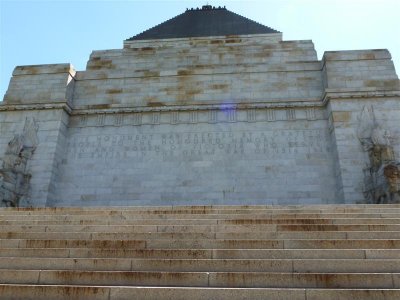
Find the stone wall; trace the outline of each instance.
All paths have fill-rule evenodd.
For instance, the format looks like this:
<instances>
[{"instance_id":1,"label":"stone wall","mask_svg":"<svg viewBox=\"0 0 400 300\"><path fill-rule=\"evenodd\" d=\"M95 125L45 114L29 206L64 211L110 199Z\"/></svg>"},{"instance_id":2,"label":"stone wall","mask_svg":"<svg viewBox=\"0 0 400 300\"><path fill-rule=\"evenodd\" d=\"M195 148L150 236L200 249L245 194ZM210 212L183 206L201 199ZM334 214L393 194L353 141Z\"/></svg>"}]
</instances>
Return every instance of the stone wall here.
<instances>
[{"instance_id":1,"label":"stone wall","mask_svg":"<svg viewBox=\"0 0 400 300\"><path fill-rule=\"evenodd\" d=\"M75 72L70 64L16 67L8 90L0 109L0 158L15 133L21 132L26 116L34 117L39 126L38 135L39 143L29 164L29 170L32 175L30 200L21 205L47 206L96 205L230 204L351 203L363 200L363 169L368 162L368 156L362 148L357 133L359 117L365 105L373 106L377 121L391 132L397 158L400 154L400 86L388 50L374 50L326 52L322 61L318 61L312 41L282 41L282 34L156 40L146 41L125 41L123 49L92 52L85 71Z\"/></svg>"},{"instance_id":2,"label":"stone wall","mask_svg":"<svg viewBox=\"0 0 400 300\"><path fill-rule=\"evenodd\" d=\"M313 43L309 41L281 41L281 34L232 37L219 37L125 42L123 50L93 51L85 72L78 72L74 98L75 107L90 107L102 105L115 106L154 107L180 105L199 105L229 103L254 103L270 101L318 101L323 93L320 63L317 58Z\"/></svg>"},{"instance_id":3,"label":"stone wall","mask_svg":"<svg viewBox=\"0 0 400 300\"><path fill-rule=\"evenodd\" d=\"M195 112L197 121L174 124L170 122L176 112L160 114L158 123L154 123L154 114L89 116L72 118L68 138L67 154L62 166L58 193L60 201L54 205L65 203L73 205L116 205L207 204L256 204L267 203L276 204L299 203L330 203L334 198L335 182L333 174L333 163L327 122L320 118L324 115L320 109L317 113L319 117L311 121L307 120L306 112L299 109L297 119L287 120L288 110L258 110L254 112L258 121L248 122L249 112L244 110L216 111L219 121L208 120L210 112ZM236 114L236 119L229 119L229 113ZM137 117L142 119L141 125L137 123ZM272 113L274 119L267 120Z\"/></svg>"},{"instance_id":4,"label":"stone wall","mask_svg":"<svg viewBox=\"0 0 400 300\"><path fill-rule=\"evenodd\" d=\"M76 72L70 64L54 64L50 65L43 65L19 66L15 68L7 91L3 100L7 103L16 105L21 104L25 105L30 104L66 103L71 104L72 100L75 80L74 79Z\"/></svg>"},{"instance_id":5,"label":"stone wall","mask_svg":"<svg viewBox=\"0 0 400 300\"><path fill-rule=\"evenodd\" d=\"M34 118L38 126L38 144L32 157L28 163L28 168L32 177L30 181L30 192L20 205L25 206L46 206L49 200L59 197L53 193L57 182L58 166L64 156L65 144L65 139L71 107L75 80L74 79L75 72L71 64L56 64L52 65L26 66L19 66L15 68L8 90L0 107L0 159L3 155L8 144L15 134L21 134L26 117Z\"/></svg>"},{"instance_id":6,"label":"stone wall","mask_svg":"<svg viewBox=\"0 0 400 300\"><path fill-rule=\"evenodd\" d=\"M49 198L57 197L53 192L56 181L55 181L58 170L58 163L63 155L64 148L62 144L64 136L66 132L66 124L69 116L62 109L50 109L48 110L12 111L0 111L0 120L1 124L0 131L0 152L2 157L6 149L7 145L12 139L14 134L22 133L26 117L34 118L38 126L38 143L34 153L28 163L28 168L32 177L30 181L30 194L23 201L20 205L25 206L45 206Z\"/></svg>"},{"instance_id":7,"label":"stone wall","mask_svg":"<svg viewBox=\"0 0 400 300\"><path fill-rule=\"evenodd\" d=\"M363 151L362 146L357 136L357 130L361 113L365 106L373 106L378 124L390 131L393 138L392 142L396 154L400 156L400 130L398 124L400 124L400 84L393 65L390 54L387 50L362 50L358 51L347 51L325 52L322 62L326 91L324 100L328 103L327 111L334 144L336 148L335 152L337 156L336 162L336 174L340 174L342 182L338 192L343 195L346 203L353 203L357 201L362 201L364 185L363 179L364 175L363 169L369 164L368 155Z\"/></svg>"}]
</instances>

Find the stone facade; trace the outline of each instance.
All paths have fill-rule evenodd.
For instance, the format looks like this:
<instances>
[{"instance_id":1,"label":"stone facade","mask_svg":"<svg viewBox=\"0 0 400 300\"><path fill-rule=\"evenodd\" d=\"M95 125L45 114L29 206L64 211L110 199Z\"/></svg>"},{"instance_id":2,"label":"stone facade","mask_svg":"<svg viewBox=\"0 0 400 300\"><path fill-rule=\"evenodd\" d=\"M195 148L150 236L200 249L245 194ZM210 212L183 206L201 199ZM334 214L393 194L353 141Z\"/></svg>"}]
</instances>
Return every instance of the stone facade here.
<instances>
[{"instance_id":1,"label":"stone facade","mask_svg":"<svg viewBox=\"0 0 400 300\"><path fill-rule=\"evenodd\" d=\"M364 201L364 170L370 160L357 136L360 114L365 106L373 106L376 118L383 127L390 129L393 138L391 143L396 160L400 159L400 84L388 50L373 50L326 52L319 62L312 41L283 41L281 33L247 35L125 41L123 49L95 51L91 54L86 70L77 72L68 64L29 66L16 67L0 110L0 158L6 150L15 133L22 132L26 117L35 118L38 124L38 145L27 165L30 175L30 196L19 205L43 206L237 204L289 204L352 203Z\"/></svg>"}]
</instances>

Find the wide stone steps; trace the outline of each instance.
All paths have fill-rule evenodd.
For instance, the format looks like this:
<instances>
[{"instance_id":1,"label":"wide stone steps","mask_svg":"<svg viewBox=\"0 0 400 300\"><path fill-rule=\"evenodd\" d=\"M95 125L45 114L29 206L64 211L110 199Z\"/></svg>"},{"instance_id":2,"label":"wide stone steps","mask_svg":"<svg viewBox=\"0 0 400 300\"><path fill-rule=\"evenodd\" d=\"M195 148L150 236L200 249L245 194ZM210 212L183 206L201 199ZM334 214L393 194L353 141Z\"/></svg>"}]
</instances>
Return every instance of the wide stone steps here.
<instances>
[{"instance_id":1,"label":"wide stone steps","mask_svg":"<svg viewBox=\"0 0 400 300\"><path fill-rule=\"evenodd\" d=\"M145 214L132 214L120 212L110 215L106 215L100 211L98 214L63 214L51 215L45 214L29 215L33 225L35 221L46 222L58 221L69 222L76 222L76 225L87 224L101 224L106 225L110 223L117 224L121 221L123 225L131 221L143 220L139 222L152 222L156 220L167 222L175 222L175 220L180 220L183 222L186 220L192 221L199 220L199 222L208 221L216 223L218 220L222 222L225 220L246 219L249 215L237 214L180 214L152 215L146 212ZM358 218L362 219L371 218L397 218L398 214L394 213L280 213L278 214L266 213L251 214L252 221L261 219L266 220L321 219L351 219ZM14 222L21 221L23 225L27 215L19 214L9 215L6 221L2 220L2 222ZM2 223L2 225L9 225L8 223ZM2 216L1 211L0 216Z\"/></svg>"},{"instance_id":2,"label":"wide stone steps","mask_svg":"<svg viewBox=\"0 0 400 300\"><path fill-rule=\"evenodd\" d=\"M202 233L240 232L269 231L267 232L288 231L344 231L348 232L353 231L400 231L400 224L374 224L362 225L358 224L344 225L281 225L271 224L249 225L245 224L243 225L157 225L136 225L132 226L128 225L86 225L82 226L78 225L34 225L30 226L22 225L2 225L0 232L92 232L97 232L102 233L107 232L112 233L116 232L133 233L160 232L179 233Z\"/></svg>"},{"instance_id":3,"label":"wide stone steps","mask_svg":"<svg viewBox=\"0 0 400 300\"><path fill-rule=\"evenodd\" d=\"M287 206L267 206L220 206L73 208L0 209L0 299L239 299L400 299L400 205L341 205Z\"/></svg>"},{"instance_id":4,"label":"wide stone steps","mask_svg":"<svg viewBox=\"0 0 400 300\"><path fill-rule=\"evenodd\" d=\"M158 239L260 239L264 240L267 239L271 240L280 239L354 239L400 239L400 231L352 231L348 232L344 231L287 231L270 232L264 231L242 232L220 232L216 233L212 232L147 232L132 233L126 232L71 232L26 232L10 231L8 232L0 232L0 239L55 239L91 240L107 240L112 239L125 240Z\"/></svg>"},{"instance_id":5,"label":"wide stone steps","mask_svg":"<svg viewBox=\"0 0 400 300\"><path fill-rule=\"evenodd\" d=\"M180 259L365 259L400 259L400 249L178 249L174 248L170 249L134 249L104 248L0 248L0 257L39 257L68 258L147 258Z\"/></svg>"},{"instance_id":6,"label":"wide stone steps","mask_svg":"<svg viewBox=\"0 0 400 300\"><path fill-rule=\"evenodd\" d=\"M249 272L185 272L163 271L92 271L70 270L12 270L4 269L0 274L1 283L21 284L64 285L84 285L103 286L107 285L116 286L184 286L207 287L259 287L302 288L333 288L337 287L346 288L369 288L372 286L389 289L400 288L400 273L301 273Z\"/></svg>"},{"instance_id":7,"label":"wide stone steps","mask_svg":"<svg viewBox=\"0 0 400 300\"><path fill-rule=\"evenodd\" d=\"M118 286L119 287L107 286L95 287L91 285L87 286L79 285L20 285L12 284L8 285L0 284L0 298L5 299L28 299L32 300L41 299L77 299L112 300L116 299L123 300L141 299L154 300L164 299L173 300L200 300L237 299L272 300L282 300L286 299L297 300L318 300L322 299L326 300L349 299L372 299L377 300L398 299L400 295L399 290L389 289L343 289L337 288L333 289L289 288L216 288L210 287L206 288L186 287L148 287L140 286L136 287Z\"/></svg>"},{"instance_id":8,"label":"wide stone steps","mask_svg":"<svg viewBox=\"0 0 400 300\"><path fill-rule=\"evenodd\" d=\"M237 219L226 219L222 220L216 219L196 219L192 220L188 219L146 219L138 220L136 219L126 220L121 219L117 220L108 220L102 219L98 221L94 220L83 220L76 221L62 220L62 227L75 229L76 228L86 228L86 226L119 226L123 227L130 226L134 227L137 226L149 225L166 226L190 226L205 225L214 226L215 228L222 227L221 225L265 225L274 224L297 225L341 225L354 224L358 225L369 224L398 224L398 218L312 218L294 218L290 219L285 217L285 219L249 219L245 218ZM45 226L51 226L57 228L60 221L53 221L33 220L30 227L37 228L42 228ZM25 226L24 220L10 220L8 221L0 221L1 226L6 228L14 226Z\"/></svg>"},{"instance_id":9,"label":"wide stone steps","mask_svg":"<svg viewBox=\"0 0 400 300\"><path fill-rule=\"evenodd\" d=\"M340 273L346 272L351 273L361 273L365 272L378 273L383 273L398 272L400 268L400 259L286 259L179 259L171 259L159 258L155 259L125 258L56 258L20 257L0 257L0 269L19 270L74 270L107 271L148 271L157 270L166 272L170 271L177 272L281 272L311 273L313 272Z\"/></svg>"},{"instance_id":10,"label":"wide stone steps","mask_svg":"<svg viewBox=\"0 0 400 300\"><path fill-rule=\"evenodd\" d=\"M238 239L181 239L177 240L171 239L127 240L82 240L60 239L43 240L25 239L5 239L0 241L0 247L9 248L79 248L83 247L88 248L98 248L102 247L109 248L140 249L172 249L176 248L185 249L279 249L360 249L372 249L376 248L383 249L400 249L400 239L393 239L387 240L377 239L373 240L357 239L335 239L309 240L303 239L297 240L293 239L281 240Z\"/></svg>"}]
</instances>

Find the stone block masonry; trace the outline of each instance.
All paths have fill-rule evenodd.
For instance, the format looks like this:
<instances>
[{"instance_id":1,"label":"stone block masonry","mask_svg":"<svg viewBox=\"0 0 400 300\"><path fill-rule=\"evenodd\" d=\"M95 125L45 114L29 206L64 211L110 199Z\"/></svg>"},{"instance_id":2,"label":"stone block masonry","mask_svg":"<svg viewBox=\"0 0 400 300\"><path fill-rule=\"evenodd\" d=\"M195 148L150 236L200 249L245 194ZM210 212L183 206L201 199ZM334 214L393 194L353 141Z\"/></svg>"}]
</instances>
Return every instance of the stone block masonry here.
<instances>
[{"instance_id":1,"label":"stone block masonry","mask_svg":"<svg viewBox=\"0 0 400 300\"><path fill-rule=\"evenodd\" d=\"M364 201L364 169L369 160L357 136L360 114L365 106L374 107L375 121L389 132L396 159L400 160L400 85L388 50L371 50L326 52L322 60L318 61L312 41L282 41L282 33L218 36L125 41L123 49L94 51L91 55L85 71L76 71L68 64L16 67L0 110L0 159L5 152L8 144L16 133L22 133L25 118L35 118L38 125L38 146L27 166L31 175L30 195L20 205L26 206L188 205L227 204L299 204L353 203Z\"/></svg>"},{"instance_id":2,"label":"stone block masonry","mask_svg":"<svg viewBox=\"0 0 400 300\"><path fill-rule=\"evenodd\" d=\"M161 204L165 202L177 205L192 199L198 204L259 203L329 203L334 197L335 182L331 180L333 173L330 138L326 124L322 119L312 122L305 120L292 121L289 127L286 121L262 122L230 121L228 115L225 122L183 122L173 124L173 112L160 114L160 120L167 119L165 124L151 124L134 125L135 120L127 116L117 114L103 118L95 117L85 117L86 126L80 123L82 117L72 118L68 138L67 154L61 168L61 176L59 185L60 204L67 202L76 205L98 203L102 205ZM197 119L207 118L208 112L197 112ZM151 113L140 116L143 122L151 118ZM266 120L266 110L258 110L258 114Z\"/></svg>"}]
</instances>

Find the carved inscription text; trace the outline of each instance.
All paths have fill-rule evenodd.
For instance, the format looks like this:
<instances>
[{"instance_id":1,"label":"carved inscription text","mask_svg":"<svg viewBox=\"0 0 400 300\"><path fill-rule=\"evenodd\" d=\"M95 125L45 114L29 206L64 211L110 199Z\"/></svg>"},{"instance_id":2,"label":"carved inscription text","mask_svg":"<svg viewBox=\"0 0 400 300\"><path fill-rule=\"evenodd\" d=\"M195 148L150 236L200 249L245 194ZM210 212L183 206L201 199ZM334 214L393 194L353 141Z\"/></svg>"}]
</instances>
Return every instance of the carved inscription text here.
<instances>
[{"instance_id":1,"label":"carved inscription text","mask_svg":"<svg viewBox=\"0 0 400 300\"><path fill-rule=\"evenodd\" d=\"M153 133L114 134L82 135L71 136L68 147L68 159L85 159L90 158L97 159L124 158L144 157L149 156L185 157L208 156L208 158L226 156L237 156L245 158L261 155L265 157L274 158L284 157L292 154L303 155L307 158L316 153L330 153L329 138L324 130L280 130L278 131L238 131L232 132L228 131Z\"/></svg>"}]
</instances>

